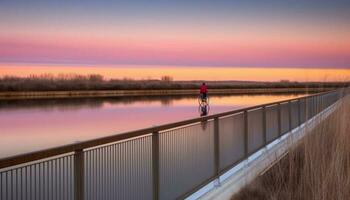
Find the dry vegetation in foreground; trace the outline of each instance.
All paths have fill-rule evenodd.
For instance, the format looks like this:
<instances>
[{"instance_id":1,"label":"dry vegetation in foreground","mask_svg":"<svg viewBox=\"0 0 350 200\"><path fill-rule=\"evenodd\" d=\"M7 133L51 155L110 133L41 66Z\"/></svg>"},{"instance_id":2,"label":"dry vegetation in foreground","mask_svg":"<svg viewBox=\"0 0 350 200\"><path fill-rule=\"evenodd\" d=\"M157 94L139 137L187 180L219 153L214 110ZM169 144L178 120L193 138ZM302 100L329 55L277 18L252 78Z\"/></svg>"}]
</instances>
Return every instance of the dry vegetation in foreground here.
<instances>
[{"instance_id":1,"label":"dry vegetation in foreground","mask_svg":"<svg viewBox=\"0 0 350 200\"><path fill-rule=\"evenodd\" d=\"M349 95L343 102L341 108L333 114L324 122L317 127L308 135L283 159L266 173L255 180L249 185L241 190L238 194L232 197L232 200L241 200L245 199L254 200L277 200L281 199L288 200L329 200L333 199L344 200L350 199L350 99Z\"/></svg>"},{"instance_id":2,"label":"dry vegetation in foreground","mask_svg":"<svg viewBox=\"0 0 350 200\"><path fill-rule=\"evenodd\" d=\"M64 91L87 90L152 90L161 89L161 90L168 89L197 89L201 85L202 81L174 81L172 77L168 76L164 76L159 80L143 80L121 79L114 79L106 80L103 76L96 74L87 75L71 74L60 74L58 75L46 74L40 75L32 75L28 77L24 77L4 76L0 77L0 92L19 91ZM286 80L278 82L262 82L240 81L207 81L209 89L247 89L270 88L326 88L343 87L350 84L350 82L329 82L325 83L315 82L290 82Z\"/></svg>"}]
</instances>

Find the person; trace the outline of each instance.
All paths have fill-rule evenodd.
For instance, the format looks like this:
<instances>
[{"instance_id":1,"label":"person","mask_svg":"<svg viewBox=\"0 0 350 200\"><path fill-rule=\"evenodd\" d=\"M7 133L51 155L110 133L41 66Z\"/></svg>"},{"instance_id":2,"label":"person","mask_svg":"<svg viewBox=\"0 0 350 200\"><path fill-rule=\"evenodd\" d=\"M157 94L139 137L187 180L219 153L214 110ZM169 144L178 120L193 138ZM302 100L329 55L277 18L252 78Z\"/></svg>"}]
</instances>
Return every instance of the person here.
<instances>
[{"instance_id":1,"label":"person","mask_svg":"<svg viewBox=\"0 0 350 200\"><path fill-rule=\"evenodd\" d=\"M207 96L207 91L208 93L207 88L207 87L205 83L203 82L200 88L200 94L202 101L205 100L206 100Z\"/></svg>"}]
</instances>

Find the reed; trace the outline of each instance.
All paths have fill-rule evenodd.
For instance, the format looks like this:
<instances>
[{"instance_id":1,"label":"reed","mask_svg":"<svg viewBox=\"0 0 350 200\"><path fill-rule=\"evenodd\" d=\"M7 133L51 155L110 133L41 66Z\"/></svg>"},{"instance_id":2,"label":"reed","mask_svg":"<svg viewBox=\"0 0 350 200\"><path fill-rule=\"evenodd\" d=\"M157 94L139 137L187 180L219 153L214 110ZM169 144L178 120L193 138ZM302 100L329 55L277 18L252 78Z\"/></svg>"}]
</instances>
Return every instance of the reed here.
<instances>
[{"instance_id":1,"label":"reed","mask_svg":"<svg viewBox=\"0 0 350 200\"><path fill-rule=\"evenodd\" d=\"M304 138L289 151L288 155L264 174L260 176L234 196L233 195L232 200L241 200L245 199L254 200L275 200L279 199L290 200L294 199L307 200L323 200L336 199L343 200L350 199L350 103L350 96L344 98L339 108L324 121L307 134Z\"/></svg>"}]
</instances>

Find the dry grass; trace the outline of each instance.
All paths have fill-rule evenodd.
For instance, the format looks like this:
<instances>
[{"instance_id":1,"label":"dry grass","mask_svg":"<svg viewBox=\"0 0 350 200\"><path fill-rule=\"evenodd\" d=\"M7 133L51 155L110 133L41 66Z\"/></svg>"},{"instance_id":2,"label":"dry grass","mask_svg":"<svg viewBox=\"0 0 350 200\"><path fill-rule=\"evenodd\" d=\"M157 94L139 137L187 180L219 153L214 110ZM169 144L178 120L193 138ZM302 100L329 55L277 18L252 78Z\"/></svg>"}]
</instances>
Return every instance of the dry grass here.
<instances>
[{"instance_id":1,"label":"dry grass","mask_svg":"<svg viewBox=\"0 0 350 200\"><path fill-rule=\"evenodd\" d=\"M336 199L343 200L350 199L350 104L350 99L348 96L342 103L341 107L326 120L314 129L293 149L288 154L282 161L275 165L266 173L258 178L232 198L232 200L250 199L275 200L279 199L290 200L294 199L307 200L325 200Z\"/></svg>"}]
</instances>

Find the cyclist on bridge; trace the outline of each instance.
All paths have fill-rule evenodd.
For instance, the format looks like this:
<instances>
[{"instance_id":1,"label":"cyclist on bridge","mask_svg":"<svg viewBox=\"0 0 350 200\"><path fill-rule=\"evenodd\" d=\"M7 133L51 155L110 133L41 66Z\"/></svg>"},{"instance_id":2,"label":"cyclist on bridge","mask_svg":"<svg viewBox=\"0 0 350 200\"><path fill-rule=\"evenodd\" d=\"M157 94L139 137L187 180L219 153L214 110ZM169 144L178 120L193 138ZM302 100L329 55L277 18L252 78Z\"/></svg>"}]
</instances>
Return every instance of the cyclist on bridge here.
<instances>
[{"instance_id":1,"label":"cyclist on bridge","mask_svg":"<svg viewBox=\"0 0 350 200\"><path fill-rule=\"evenodd\" d=\"M207 92L207 87L205 83L203 82L201 86L200 87L200 95L202 100L206 100L207 98L207 94L208 90Z\"/></svg>"}]
</instances>

